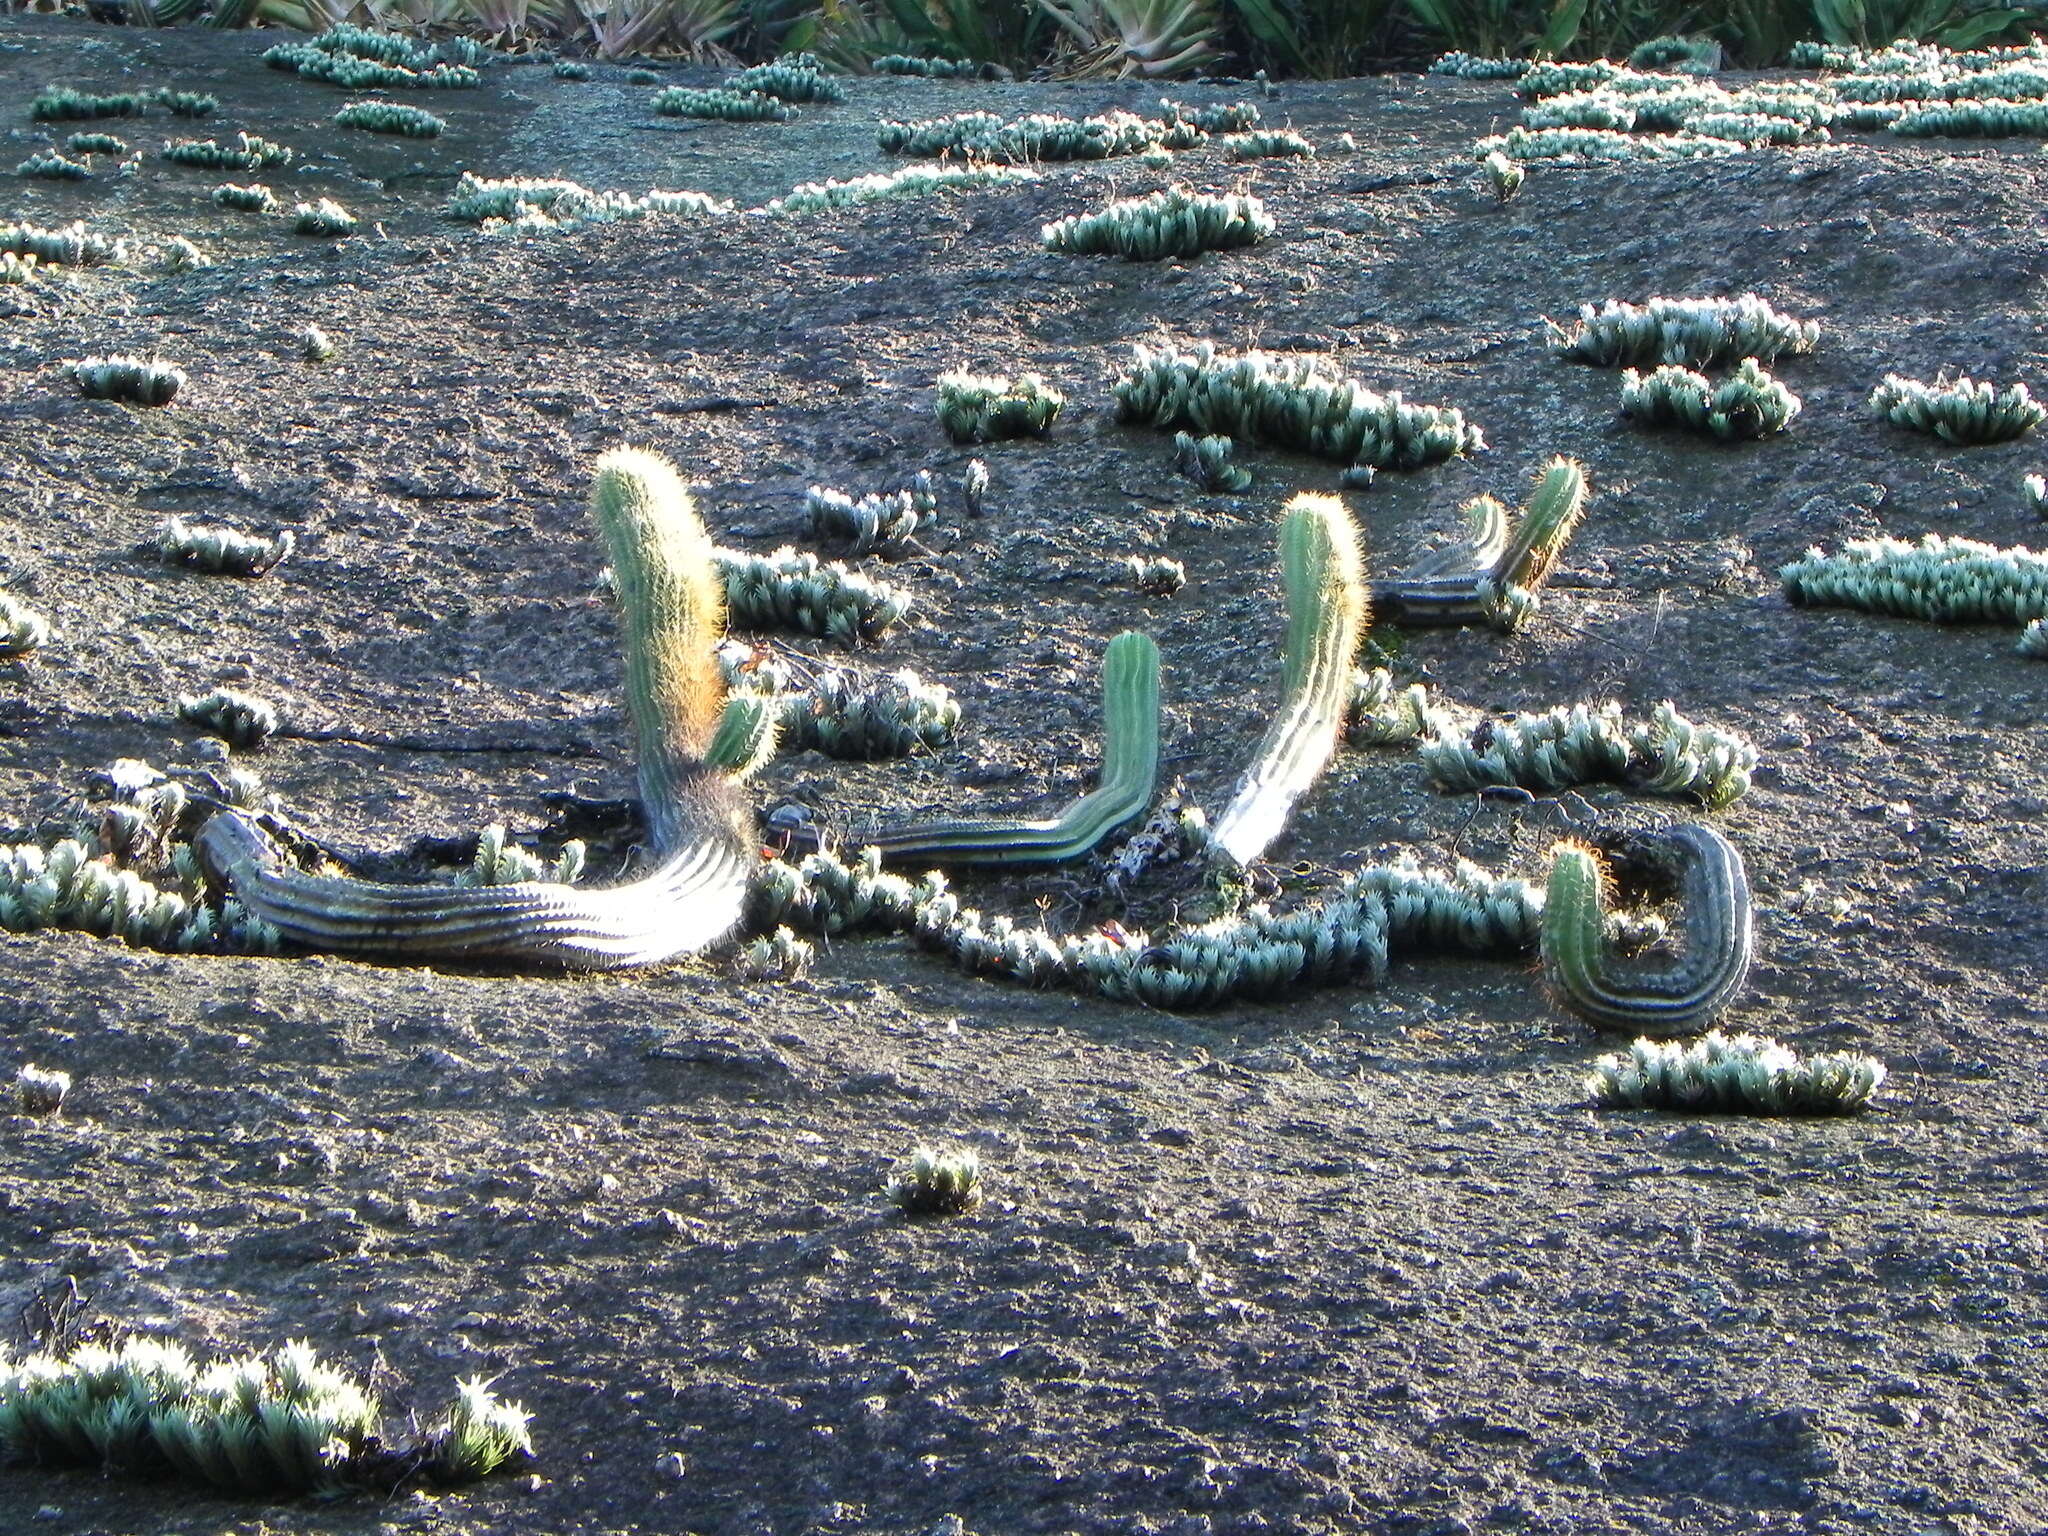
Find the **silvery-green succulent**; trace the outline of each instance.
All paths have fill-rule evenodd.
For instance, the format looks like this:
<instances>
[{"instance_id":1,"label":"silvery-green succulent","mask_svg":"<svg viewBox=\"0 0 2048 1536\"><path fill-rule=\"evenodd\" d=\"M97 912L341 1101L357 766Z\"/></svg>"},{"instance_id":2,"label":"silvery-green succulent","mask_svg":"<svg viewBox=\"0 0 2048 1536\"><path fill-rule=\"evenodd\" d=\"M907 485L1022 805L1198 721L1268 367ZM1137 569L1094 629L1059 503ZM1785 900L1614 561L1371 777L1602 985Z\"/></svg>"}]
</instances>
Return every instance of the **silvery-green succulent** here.
<instances>
[{"instance_id":1,"label":"silvery-green succulent","mask_svg":"<svg viewBox=\"0 0 2048 1536\"><path fill-rule=\"evenodd\" d=\"M1023 436L1046 436L1065 403L1065 395L1034 372L1014 377L1003 375L976 375L958 369L939 376L934 410L944 430L955 443L984 442Z\"/></svg>"},{"instance_id":2,"label":"silvery-green succulent","mask_svg":"<svg viewBox=\"0 0 2048 1536\"><path fill-rule=\"evenodd\" d=\"M203 695L179 695L177 702L177 718L227 741L233 747L244 750L256 749L279 727L280 719L276 707L260 697L220 686Z\"/></svg>"},{"instance_id":3,"label":"silvery-green succulent","mask_svg":"<svg viewBox=\"0 0 2048 1536\"><path fill-rule=\"evenodd\" d=\"M1535 61L1526 59L1481 57L1460 50L1445 53L1437 57L1426 71L1430 75L1479 80L1507 79L1517 80L1535 65Z\"/></svg>"},{"instance_id":4,"label":"silvery-green succulent","mask_svg":"<svg viewBox=\"0 0 2048 1536\"><path fill-rule=\"evenodd\" d=\"M1602 1056L1585 1082L1596 1107L1668 1110L1693 1113L1731 1113L1769 1116L1847 1114L1865 1108L1889 1074L1882 1063L1867 1054L1842 1052L1805 1057L1772 1038L1748 1034L1727 1035L1714 1029L1692 1043L1639 1039L1627 1053Z\"/></svg>"},{"instance_id":5,"label":"silvery-green succulent","mask_svg":"<svg viewBox=\"0 0 2048 1536\"><path fill-rule=\"evenodd\" d=\"M1184 563L1167 557L1133 555L1125 558L1120 568L1142 594L1155 597L1172 597L1185 586L1187 578Z\"/></svg>"},{"instance_id":6,"label":"silvery-green succulent","mask_svg":"<svg viewBox=\"0 0 2048 1536\"><path fill-rule=\"evenodd\" d=\"M834 104L846 102L847 92L842 82L824 73L814 56L785 56L739 72L728 82L731 90L747 93L759 93L788 102Z\"/></svg>"},{"instance_id":7,"label":"silvery-green succulent","mask_svg":"<svg viewBox=\"0 0 2048 1536\"><path fill-rule=\"evenodd\" d=\"M119 93L104 95L89 95L64 86L46 86L29 103L29 114L32 121L41 122L73 121L140 116L146 108L146 97L136 93Z\"/></svg>"},{"instance_id":8,"label":"silvery-green succulent","mask_svg":"<svg viewBox=\"0 0 2048 1536\"><path fill-rule=\"evenodd\" d=\"M1047 249L1068 254L1116 254L1128 260L1157 260L1246 247L1270 235L1277 226L1258 197L1247 194L1210 195L1172 188L1141 198L1118 201L1093 214L1075 216L1043 225L1040 239Z\"/></svg>"},{"instance_id":9,"label":"silvery-green succulent","mask_svg":"<svg viewBox=\"0 0 2048 1536\"><path fill-rule=\"evenodd\" d=\"M72 1074L59 1069L42 1068L33 1063L26 1063L18 1070L15 1086L15 1099L21 1113L32 1116L50 1116L58 1113L72 1086Z\"/></svg>"},{"instance_id":10,"label":"silvery-green succulent","mask_svg":"<svg viewBox=\"0 0 2048 1536\"><path fill-rule=\"evenodd\" d=\"M653 97L653 108L657 115L737 122L786 122L797 114L780 99L768 93L720 88L702 89L671 87Z\"/></svg>"},{"instance_id":11,"label":"silvery-green succulent","mask_svg":"<svg viewBox=\"0 0 2048 1536\"><path fill-rule=\"evenodd\" d=\"M54 150L43 150L29 156L16 165L15 174L24 178L81 181L92 178L90 166L81 161L75 161Z\"/></svg>"},{"instance_id":12,"label":"silvery-green succulent","mask_svg":"<svg viewBox=\"0 0 2048 1536\"><path fill-rule=\"evenodd\" d=\"M118 400L147 407L160 407L169 403L188 380L181 368L154 358L138 358L123 354L87 357L66 365L66 370L86 398Z\"/></svg>"},{"instance_id":13,"label":"silvery-green succulent","mask_svg":"<svg viewBox=\"0 0 2048 1536\"><path fill-rule=\"evenodd\" d=\"M126 257L126 241L88 233L83 221L74 221L71 225L56 229L44 229L28 223L0 223L0 252L35 257L39 262L52 265L93 266L119 262Z\"/></svg>"},{"instance_id":14,"label":"silvery-green succulent","mask_svg":"<svg viewBox=\"0 0 2048 1536\"><path fill-rule=\"evenodd\" d=\"M214 140L183 140L165 143L161 153L163 159L175 164L212 169L229 169L247 172L286 166L293 162L296 154L290 149L242 131L233 144L226 145Z\"/></svg>"},{"instance_id":15,"label":"silvery-green succulent","mask_svg":"<svg viewBox=\"0 0 2048 1536\"><path fill-rule=\"evenodd\" d=\"M1041 174L1029 166L975 165L907 166L893 172L870 174L849 179L799 184L791 192L766 204L760 212L772 216L805 214L881 201L928 195L943 190L967 191L1039 180Z\"/></svg>"},{"instance_id":16,"label":"silvery-green succulent","mask_svg":"<svg viewBox=\"0 0 2048 1536\"><path fill-rule=\"evenodd\" d=\"M295 547L295 537L288 529L270 537L246 534L229 526L187 522L175 514L158 527L148 547L167 565L252 577L263 575L291 554Z\"/></svg>"},{"instance_id":17,"label":"silvery-green succulent","mask_svg":"<svg viewBox=\"0 0 2048 1536\"><path fill-rule=\"evenodd\" d=\"M1549 321L1553 350L1567 359L1602 368L1662 364L1697 369L1747 359L1766 364L1781 356L1810 354L1819 345L1820 325L1780 313L1753 292L1734 299L1687 299L1653 298L1643 305L1615 301L1581 307L1577 323L1569 331Z\"/></svg>"},{"instance_id":18,"label":"silvery-green succulent","mask_svg":"<svg viewBox=\"0 0 2048 1536\"><path fill-rule=\"evenodd\" d=\"M1623 414L1650 426L1677 426L1724 440L1760 438L1783 430L1802 410L1800 398L1766 372L1753 358L1744 358L1734 375L1718 384L1702 374L1668 364L1646 375L1631 369L1624 371L1621 398Z\"/></svg>"},{"instance_id":19,"label":"silvery-green succulent","mask_svg":"<svg viewBox=\"0 0 2048 1536\"><path fill-rule=\"evenodd\" d=\"M413 138L436 138L447 128L446 120L426 110L401 104L382 101L362 101L345 105L334 116L333 121L338 126L389 135Z\"/></svg>"},{"instance_id":20,"label":"silvery-green succulent","mask_svg":"<svg viewBox=\"0 0 2048 1536\"><path fill-rule=\"evenodd\" d=\"M1259 130L1223 136L1221 143L1228 159L1240 161L1268 158L1316 158L1316 148L1307 138L1292 130Z\"/></svg>"},{"instance_id":21,"label":"silvery-green succulent","mask_svg":"<svg viewBox=\"0 0 2048 1536\"><path fill-rule=\"evenodd\" d=\"M874 550L888 557L908 552L919 528L930 525L937 516L937 492L929 472L920 472L908 487L888 493L870 493L857 498L834 488L813 485L806 494L806 507L814 534L823 539L846 542L853 557Z\"/></svg>"},{"instance_id":22,"label":"silvery-green succulent","mask_svg":"<svg viewBox=\"0 0 2048 1536\"><path fill-rule=\"evenodd\" d=\"M743 979L754 982L799 979L807 974L815 957L815 947L808 941L798 938L788 926L778 926L771 934L751 940L740 950L735 967Z\"/></svg>"},{"instance_id":23,"label":"silvery-green succulent","mask_svg":"<svg viewBox=\"0 0 2048 1536\"><path fill-rule=\"evenodd\" d=\"M1932 435L1952 444L1980 444L2010 440L2026 433L2048 416L2048 410L2032 398L2024 382L2004 388L1964 376L1951 382L1941 378L1931 384L1889 373L1870 395L1869 408L1889 423Z\"/></svg>"},{"instance_id":24,"label":"silvery-green succulent","mask_svg":"<svg viewBox=\"0 0 2048 1536\"><path fill-rule=\"evenodd\" d=\"M214 188L211 197L217 205L240 211L266 213L275 212L278 200L267 186L260 184L242 186L229 183Z\"/></svg>"},{"instance_id":25,"label":"silvery-green succulent","mask_svg":"<svg viewBox=\"0 0 2048 1536\"><path fill-rule=\"evenodd\" d=\"M1591 782L1614 781L1649 794L1691 795L1718 809L1745 794L1759 759L1755 744L1738 732L1693 724L1665 700L1646 721L1626 721L1618 703L1564 707L1482 722L1469 733L1457 731L1444 718L1431 714L1431 737L1419 749L1424 763L1440 788L1457 792L1512 785L1549 794Z\"/></svg>"},{"instance_id":26,"label":"silvery-green succulent","mask_svg":"<svg viewBox=\"0 0 2048 1536\"><path fill-rule=\"evenodd\" d=\"M316 203L296 203L292 213L293 229L296 234L309 237L338 238L354 233L360 222L356 216L333 199L322 197Z\"/></svg>"},{"instance_id":27,"label":"silvery-green succulent","mask_svg":"<svg viewBox=\"0 0 2048 1536\"><path fill-rule=\"evenodd\" d=\"M0 661L18 660L35 652L48 640L50 633L48 622L39 612L20 599L0 591Z\"/></svg>"},{"instance_id":28,"label":"silvery-green succulent","mask_svg":"<svg viewBox=\"0 0 2048 1536\"><path fill-rule=\"evenodd\" d=\"M904 1214L915 1217L960 1215L974 1208L983 1198L979 1157L973 1149L942 1152L922 1144L914 1149L906 1166L892 1175L887 1187L888 1196Z\"/></svg>"},{"instance_id":29,"label":"silvery-green succulent","mask_svg":"<svg viewBox=\"0 0 2048 1536\"><path fill-rule=\"evenodd\" d=\"M839 562L824 562L815 555L786 546L767 556L723 549L713 552L725 584L730 622L741 628L780 628L828 638L847 646L878 638L910 612L913 596L905 589L861 575Z\"/></svg>"},{"instance_id":30,"label":"silvery-green succulent","mask_svg":"<svg viewBox=\"0 0 2048 1536\"><path fill-rule=\"evenodd\" d=\"M1234 441L1226 435L1198 436L1182 431L1175 434L1175 463L1181 473L1205 490L1233 494L1245 492L1252 485L1253 477L1249 470L1234 462Z\"/></svg>"}]
</instances>

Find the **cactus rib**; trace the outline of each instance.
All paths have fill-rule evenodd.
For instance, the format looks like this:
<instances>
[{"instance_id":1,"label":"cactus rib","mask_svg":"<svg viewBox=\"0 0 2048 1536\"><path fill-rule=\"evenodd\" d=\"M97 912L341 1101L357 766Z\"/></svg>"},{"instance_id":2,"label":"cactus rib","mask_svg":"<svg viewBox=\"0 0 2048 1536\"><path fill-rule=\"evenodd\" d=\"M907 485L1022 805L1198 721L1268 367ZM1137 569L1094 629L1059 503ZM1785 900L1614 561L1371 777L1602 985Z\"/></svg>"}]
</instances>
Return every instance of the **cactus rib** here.
<instances>
[{"instance_id":1,"label":"cactus rib","mask_svg":"<svg viewBox=\"0 0 2048 1536\"><path fill-rule=\"evenodd\" d=\"M1743 862L1736 848L1712 827L1685 823L1662 834L1683 858L1684 953L1677 964L1661 969L1615 967L1605 951L1604 874L1598 855L1584 845L1562 841L1554 848L1544 907L1542 953L1572 1009L1599 1028L1659 1037L1688 1033L1703 1026L1731 1002L1746 980L1754 949L1751 897Z\"/></svg>"},{"instance_id":2,"label":"cactus rib","mask_svg":"<svg viewBox=\"0 0 2048 1536\"><path fill-rule=\"evenodd\" d=\"M1144 814L1156 787L1160 746L1159 657L1156 644L1142 633L1127 631L1114 638L1105 650L1102 669L1104 704L1104 757L1099 787L1074 802L1057 818L1034 820L1005 819L944 821L886 827L867 840L888 860L927 859L950 864L994 864L1059 863L1086 855L1113 831Z\"/></svg>"}]
</instances>

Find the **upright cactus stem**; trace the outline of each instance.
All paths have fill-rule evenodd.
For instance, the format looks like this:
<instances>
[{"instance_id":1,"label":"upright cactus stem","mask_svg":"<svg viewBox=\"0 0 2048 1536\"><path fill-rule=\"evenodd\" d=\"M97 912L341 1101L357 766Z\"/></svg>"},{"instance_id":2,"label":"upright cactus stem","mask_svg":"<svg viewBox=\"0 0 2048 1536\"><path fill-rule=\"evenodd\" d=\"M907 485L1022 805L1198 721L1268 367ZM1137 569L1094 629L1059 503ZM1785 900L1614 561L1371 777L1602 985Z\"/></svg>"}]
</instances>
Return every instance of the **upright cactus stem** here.
<instances>
[{"instance_id":1,"label":"upright cactus stem","mask_svg":"<svg viewBox=\"0 0 2048 1536\"><path fill-rule=\"evenodd\" d=\"M1507 633L1515 632L1539 610L1541 588L1583 514L1589 496L1582 465L1558 456L1541 466L1534 490L1519 517L1511 520L1504 506L1489 497L1478 498L1464 509L1473 531L1466 545L1420 563L1407 575L1373 581L1371 591L1374 617L1381 622L1412 626L1456 626L1485 622Z\"/></svg>"},{"instance_id":2,"label":"upright cactus stem","mask_svg":"<svg viewBox=\"0 0 2048 1536\"><path fill-rule=\"evenodd\" d=\"M1741 856L1723 835L1703 825L1688 824L1671 828L1661 839L1681 860L1684 950L1677 962L1660 969L1616 965L1606 952L1606 872L1594 850L1575 842L1560 842L1554 848L1543 914L1542 951L1547 964L1571 1008L1598 1028L1658 1037L1696 1032L1731 1003L1747 979L1754 948L1751 896Z\"/></svg>"},{"instance_id":3,"label":"upright cactus stem","mask_svg":"<svg viewBox=\"0 0 2048 1536\"><path fill-rule=\"evenodd\" d=\"M1280 707L1233 799L1215 825L1214 844L1240 866L1260 857L1282 830L1293 807L1326 766L1343 732L1351 696L1354 658L1371 613L1357 528L1341 499L1304 493L1291 501L1281 523L1280 546L1288 612Z\"/></svg>"}]
</instances>

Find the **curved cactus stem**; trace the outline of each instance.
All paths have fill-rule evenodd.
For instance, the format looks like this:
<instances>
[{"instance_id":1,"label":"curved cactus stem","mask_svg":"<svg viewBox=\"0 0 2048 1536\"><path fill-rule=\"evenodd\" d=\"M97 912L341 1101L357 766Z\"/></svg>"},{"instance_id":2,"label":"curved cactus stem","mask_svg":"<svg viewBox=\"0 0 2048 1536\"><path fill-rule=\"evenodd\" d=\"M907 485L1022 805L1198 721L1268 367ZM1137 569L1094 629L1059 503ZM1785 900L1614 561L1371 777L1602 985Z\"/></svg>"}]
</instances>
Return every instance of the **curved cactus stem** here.
<instances>
[{"instance_id":1,"label":"curved cactus stem","mask_svg":"<svg viewBox=\"0 0 2048 1536\"><path fill-rule=\"evenodd\" d=\"M1350 698L1353 662L1370 613L1357 528L1338 498L1304 493L1291 500L1282 523L1280 543L1289 614L1281 705L1233 799L1216 824L1214 842L1240 866L1260 857L1281 831L1293 807L1326 766L1340 739Z\"/></svg>"},{"instance_id":2,"label":"curved cactus stem","mask_svg":"<svg viewBox=\"0 0 2048 1536\"><path fill-rule=\"evenodd\" d=\"M1678 963L1660 970L1614 967L1605 951L1605 873L1597 854L1582 844L1562 841L1553 848L1543 919L1542 952L1549 969L1573 1010L1597 1027L1649 1036L1667 1036L1695 1032L1730 1004L1746 980L1754 949L1751 897L1741 855L1721 834L1703 825L1685 823L1662 834L1683 856L1684 951Z\"/></svg>"},{"instance_id":3,"label":"curved cactus stem","mask_svg":"<svg viewBox=\"0 0 2048 1536\"><path fill-rule=\"evenodd\" d=\"M1105 650L1102 670L1104 701L1104 757L1099 786L1072 804L1060 817L1040 820L1002 819L944 821L887 827L865 840L892 862L920 859L945 864L1029 864L1062 862L1085 856L1113 831L1143 815L1156 790L1160 745L1159 652L1149 636L1128 630L1116 636Z\"/></svg>"}]
</instances>

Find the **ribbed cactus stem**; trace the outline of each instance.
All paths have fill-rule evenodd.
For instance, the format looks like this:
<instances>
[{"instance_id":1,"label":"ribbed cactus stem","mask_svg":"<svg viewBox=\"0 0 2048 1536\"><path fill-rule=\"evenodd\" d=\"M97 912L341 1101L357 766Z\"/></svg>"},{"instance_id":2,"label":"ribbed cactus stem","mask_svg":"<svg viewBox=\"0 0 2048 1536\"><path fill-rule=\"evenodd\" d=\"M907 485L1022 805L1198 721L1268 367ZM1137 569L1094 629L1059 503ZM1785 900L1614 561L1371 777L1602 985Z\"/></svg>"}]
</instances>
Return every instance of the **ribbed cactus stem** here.
<instances>
[{"instance_id":1,"label":"ribbed cactus stem","mask_svg":"<svg viewBox=\"0 0 2048 1536\"><path fill-rule=\"evenodd\" d=\"M1370 613L1358 530L1343 502L1335 497L1305 493L1290 501L1281 525L1280 545L1289 619L1283 669L1282 704L1234 798L1217 823L1214 842L1240 865L1259 857L1280 833L1294 804L1319 775L1338 745L1349 703L1354 659Z\"/></svg>"},{"instance_id":2,"label":"ribbed cactus stem","mask_svg":"<svg viewBox=\"0 0 2048 1536\"><path fill-rule=\"evenodd\" d=\"M617 587L629 709L637 737L641 794L657 848L672 849L685 838L681 811L686 784L699 775L723 710L724 690L714 652L724 624L724 587L715 563L713 545L675 468L656 454L620 447L599 458L590 505L606 544Z\"/></svg>"},{"instance_id":3,"label":"ribbed cactus stem","mask_svg":"<svg viewBox=\"0 0 2048 1536\"><path fill-rule=\"evenodd\" d=\"M1536 489L1511 531L1505 550L1492 571L1497 585L1539 588L1583 515L1586 499L1586 483L1582 465L1560 456L1543 465Z\"/></svg>"}]
</instances>

